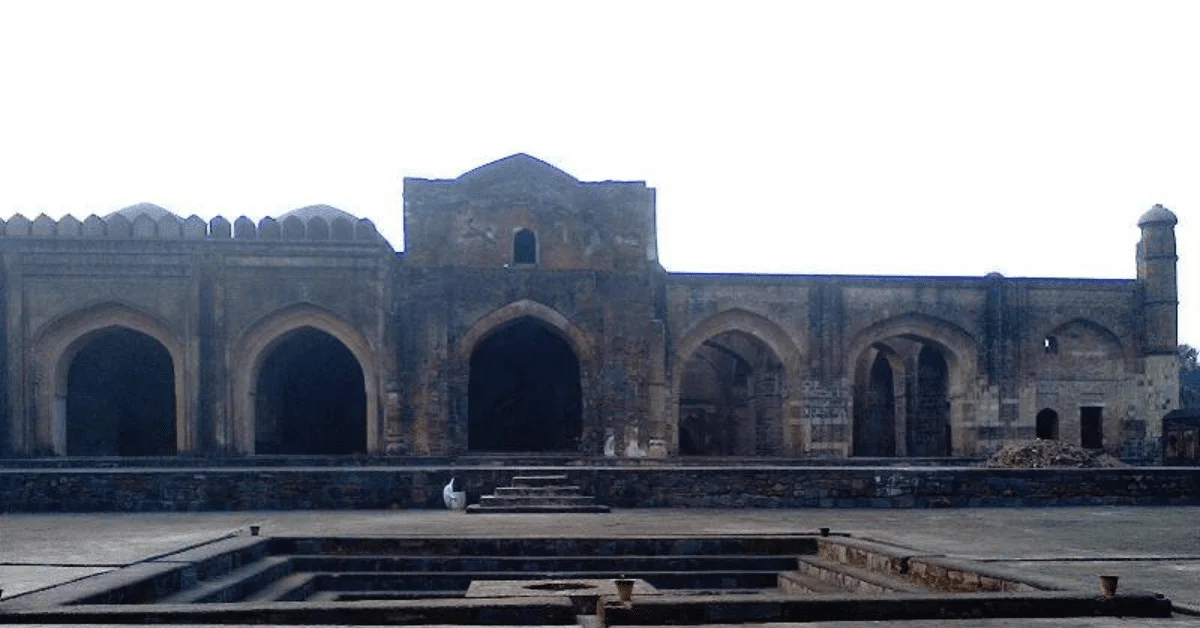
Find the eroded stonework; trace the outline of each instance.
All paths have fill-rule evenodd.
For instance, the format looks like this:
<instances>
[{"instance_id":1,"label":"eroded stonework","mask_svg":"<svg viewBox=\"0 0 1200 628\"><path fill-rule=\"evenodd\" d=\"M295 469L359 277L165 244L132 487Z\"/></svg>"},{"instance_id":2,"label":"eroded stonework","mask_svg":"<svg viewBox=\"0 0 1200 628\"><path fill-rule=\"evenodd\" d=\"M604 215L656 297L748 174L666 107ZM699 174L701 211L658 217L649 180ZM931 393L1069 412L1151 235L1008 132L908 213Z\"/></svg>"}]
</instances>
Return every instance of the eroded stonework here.
<instances>
[{"instance_id":1,"label":"eroded stonework","mask_svg":"<svg viewBox=\"0 0 1200 628\"><path fill-rule=\"evenodd\" d=\"M469 452L564 452L611 457L710 456L981 456L1017 439L1057 438L1131 457L1157 456L1162 416L1178 406L1175 216L1158 205L1141 218L1136 280L697 274L665 272L658 262L654 189L641 182L583 182L530 156L514 155L449 180L404 180L405 247L398 255L368 221L322 205L263 220L183 217L143 204L100 218L13 217L3 224L3 346L6 352L0 444L5 455L341 454L454 455ZM111 366L118 347L132 368Z\"/></svg>"}]
</instances>

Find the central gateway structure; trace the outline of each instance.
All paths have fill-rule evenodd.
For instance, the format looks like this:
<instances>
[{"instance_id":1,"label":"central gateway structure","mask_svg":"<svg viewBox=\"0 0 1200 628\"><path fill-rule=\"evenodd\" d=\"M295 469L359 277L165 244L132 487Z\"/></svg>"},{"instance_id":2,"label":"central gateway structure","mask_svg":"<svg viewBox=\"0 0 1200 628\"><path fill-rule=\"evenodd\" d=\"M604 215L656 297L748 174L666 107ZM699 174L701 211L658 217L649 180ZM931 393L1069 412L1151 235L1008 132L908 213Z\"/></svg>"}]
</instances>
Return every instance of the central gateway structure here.
<instances>
[{"instance_id":1,"label":"central gateway structure","mask_svg":"<svg viewBox=\"0 0 1200 628\"><path fill-rule=\"evenodd\" d=\"M1135 279L1019 279L1000 277L794 276L667 273L657 261L654 189L641 182L582 182L543 162L519 153L449 180L404 180L405 250L398 255L367 220L322 205L263 220L181 217L145 204L87 220L13 217L3 224L0 344L7 359L0 384L0 450L9 456L348 454L425 456L483 452L547 452L628 457L715 456L980 456L1018 439L1058 438L1124 456L1157 456L1163 415L1178 406L1175 215L1158 205L1141 217Z\"/></svg>"}]
</instances>

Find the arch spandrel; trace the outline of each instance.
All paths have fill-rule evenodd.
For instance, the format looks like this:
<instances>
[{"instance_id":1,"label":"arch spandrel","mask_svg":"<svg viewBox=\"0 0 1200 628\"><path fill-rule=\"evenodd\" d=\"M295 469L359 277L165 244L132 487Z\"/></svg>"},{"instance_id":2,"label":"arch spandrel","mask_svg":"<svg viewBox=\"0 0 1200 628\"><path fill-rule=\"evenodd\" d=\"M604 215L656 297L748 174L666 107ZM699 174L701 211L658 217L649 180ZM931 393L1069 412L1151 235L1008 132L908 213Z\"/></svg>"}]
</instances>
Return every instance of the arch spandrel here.
<instances>
[{"instance_id":1,"label":"arch spandrel","mask_svg":"<svg viewBox=\"0 0 1200 628\"><path fill-rule=\"evenodd\" d=\"M1060 322L1054 325L1037 340L1041 341L1045 338L1052 337L1061 338L1073 329L1082 329L1094 334L1113 348L1115 354L1121 356L1124 361L1126 370L1134 370L1138 357L1136 350L1132 343L1123 342L1120 336L1108 326L1091 318L1077 316Z\"/></svg>"},{"instance_id":2,"label":"arch spandrel","mask_svg":"<svg viewBox=\"0 0 1200 628\"><path fill-rule=\"evenodd\" d=\"M932 344L946 352L960 366L974 371L978 367L979 353L977 342L968 332L952 322L925 314L909 313L888 318L870 325L857 333L850 342L846 354L848 358L847 367L852 368L861 354L873 345L891 338L918 338L924 343Z\"/></svg>"},{"instance_id":3,"label":"arch spandrel","mask_svg":"<svg viewBox=\"0 0 1200 628\"><path fill-rule=\"evenodd\" d=\"M233 400L233 429L231 445L241 454L254 454L255 424L255 385L264 360L273 348L293 331L309 328L329 334L343 344L357 360L362 370L367 401L367 422L368 454L382 450L382 418L379 413L380 369L376 348L363 333L330 311L312 304L304 303L283 308L262 317L252 324L240 335L231 348Z\"/></svg>"},{"instance_id":4,"label":"arch spandrel","mask_svg":"<svg viewBox=\"0 0 1200 628\"><path fill-rule=\"evenodd\" d=\"M742 332L752 337L767 346L790 374L802 364L802 355L801 344L796 342L783 328L763 315L739 308L722 311L698 322L683 333L674 352L675 381L678 382L682 367L699 346L713 337L730 332Z\"/></svg>"},{"instance_id":5,"label":"arch spandrel","mask_svg":"<svg viewBox=\"0 0 1200 628\"><path fill-rule=\"evenodd\" d=\"M36 448L50 450L59 455L66 455L66 410L67 378L73 358L95 333L106 329L123 328L144 334L160 343L170 356L174 373L176 437L176 449L180 452L192 450L195 438L189 408L185 344L168 324L157 317L120 302L105 300L65 314L49 321L35 332L33 341L37 381L42 382L36 397Z\"/></svg>"},{"instance_id":6,"label":"arch spandrel","mask_svg":"<svg viewBox=\"0 0 1200 628\"><path fill-rule=\"evenodd\" d=\"M563 338L577 355L582 365L593 361L596 354L594 343L590 335L557 310L532 300L524 299L503 306L476 320L459 341L459 355L462 360L469 360L476 347L488 336L507 324L522 318L533 318L545 323Z\"/></svg>"}]
</instances>

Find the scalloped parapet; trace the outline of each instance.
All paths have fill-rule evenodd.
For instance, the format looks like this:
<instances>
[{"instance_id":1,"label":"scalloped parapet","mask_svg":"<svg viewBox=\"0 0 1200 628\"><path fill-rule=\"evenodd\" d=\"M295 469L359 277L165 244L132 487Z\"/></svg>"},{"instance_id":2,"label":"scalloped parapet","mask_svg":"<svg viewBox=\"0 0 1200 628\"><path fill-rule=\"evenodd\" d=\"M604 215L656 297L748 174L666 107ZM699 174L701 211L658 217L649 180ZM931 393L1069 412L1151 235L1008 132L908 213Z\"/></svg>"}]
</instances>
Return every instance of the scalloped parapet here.
<instances>
[{"instance_id":1,"label":"scalloped parapet","mask_svg":"<svg viewBox=\"0 0 1200 628\"><path fill-rule=\"evenodd\" d=\"M55 235L56 222L44 213L38 216L31 224L30 235L36 237L50 237Z\"/></svg>"},{"instance_id":2,"label":"scalloped parapet","mask_svg":"<svg viewBox=\"0 0 1200 628\"><path fill-rule=\"evenodd\" d=\"M30 220L23 215L18 213L10 218L7 222L6 227L6 236L24 237L30 235Z\"/></svg>"},{"instance_id":3,"label":"scalloped parapet","mask_svg":"<svg viewBox=\"0 0 1200 628\"><path fill-rule=\"evenodd\" d=\"M320 212L307 207L305 212L290 212L280 218L264 217L257 223L243 215L232 222L220 215L207 222L195 214L184 219L170 212L161 212L156 216L150 211L137 212L124 210L101 217L93 213L82 220L70 215L57 220L43 213L32 220L19 213L6 220L0 219L0 237L55 238L159 239L182 240L225 240L278 242L282 241L297 242L375 242L383 240L369 219L359 219L338 210L319 205Z\"/></svg>"},{"instance_id":4,"label":"scalloped parapet","mask_svg":"<svg viewBox=\"0 0 1200 628\"><path fill-rule=\"evenodd\" d=\"M204 239L207 235L207 225L203 219L195 215L190 215L183 223L183 237L186 239Z\"/></svg>"},{"instance_id":5,"label":"scalloped parapet","mask_svg":"<svg viewBox=\"0 0 1200 628\"><path fill-rule=\"evenodd\" d=\"M258 224L258 232L260 240L277 241L282 240L282 230L280 225L276 219L268 216L260 220Z\"/></svg>"},{"instance_id":6,"label":"scalloped parapet","mask_svg":"<svg viewBox=\"0 0 1200 628\"><path fill-rule=\"evenodd\" d=\"M255 223L246 216L240 216L233 222L233 238L239 240L254 240L258 239L258 233Z\"/></svg>"}]
</instances>

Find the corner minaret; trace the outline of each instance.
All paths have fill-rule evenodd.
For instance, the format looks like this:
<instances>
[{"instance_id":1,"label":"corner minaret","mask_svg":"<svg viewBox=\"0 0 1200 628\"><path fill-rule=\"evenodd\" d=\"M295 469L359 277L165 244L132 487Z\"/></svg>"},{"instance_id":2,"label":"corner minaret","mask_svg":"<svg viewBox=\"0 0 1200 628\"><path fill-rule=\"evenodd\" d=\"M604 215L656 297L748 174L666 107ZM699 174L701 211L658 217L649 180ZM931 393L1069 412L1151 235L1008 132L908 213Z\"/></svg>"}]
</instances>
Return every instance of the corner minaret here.
<instances>
[{"instance_id":1,"label":"corner minaret","mask_svg":"<svg viewBox=\"0 0 1200 628\"><path fill-rule=\"evenodd\" d=\"M1138 244L1137 277L1143 288L1143 317L1145 332L1144 351L1146 355L1176 355L1178 340L1177 256L1175 232L1177 217L1169 210L1161 205L1155 205L1139 219L1138 226L1141 230L1141 238Z\"/></svg>"}]
</instances>

